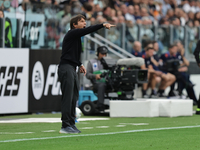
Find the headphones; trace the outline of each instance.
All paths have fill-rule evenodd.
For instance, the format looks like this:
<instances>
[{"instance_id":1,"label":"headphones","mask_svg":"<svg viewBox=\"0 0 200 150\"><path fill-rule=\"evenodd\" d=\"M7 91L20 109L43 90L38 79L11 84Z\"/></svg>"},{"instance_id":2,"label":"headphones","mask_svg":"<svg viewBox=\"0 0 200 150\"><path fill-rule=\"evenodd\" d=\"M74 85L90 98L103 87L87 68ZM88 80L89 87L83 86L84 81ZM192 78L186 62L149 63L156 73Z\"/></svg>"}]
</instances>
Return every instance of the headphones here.
<instances>
[{"instance_id":1,"label":"headphones","mask_svg":"<svg viewBox=\"0 0 200 150\"><path fill-rule=\"evenodd\" d=\"M105 46L101 46L97 48L97 52L96 55L99 56L99 53L108 53L108 48Z\"/></svg>"}]
</instances>

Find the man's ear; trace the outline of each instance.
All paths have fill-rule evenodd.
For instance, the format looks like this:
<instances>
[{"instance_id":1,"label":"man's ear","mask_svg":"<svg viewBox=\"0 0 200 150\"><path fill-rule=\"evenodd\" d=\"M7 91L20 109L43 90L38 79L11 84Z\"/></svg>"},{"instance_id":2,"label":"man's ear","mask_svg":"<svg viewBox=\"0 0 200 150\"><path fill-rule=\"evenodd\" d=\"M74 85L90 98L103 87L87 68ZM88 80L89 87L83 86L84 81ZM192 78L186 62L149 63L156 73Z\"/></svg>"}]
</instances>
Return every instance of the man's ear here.
<instances>
[{"instance_id":1,"label":"man's ear","mask_svg":"<svg viewBox=\"0 0 200 150\"><path fill-rule=\"evenodd\" d=\"M73 23L73 27L76 28L74 27L78 24Z\"/></svg>"}]
</instances>

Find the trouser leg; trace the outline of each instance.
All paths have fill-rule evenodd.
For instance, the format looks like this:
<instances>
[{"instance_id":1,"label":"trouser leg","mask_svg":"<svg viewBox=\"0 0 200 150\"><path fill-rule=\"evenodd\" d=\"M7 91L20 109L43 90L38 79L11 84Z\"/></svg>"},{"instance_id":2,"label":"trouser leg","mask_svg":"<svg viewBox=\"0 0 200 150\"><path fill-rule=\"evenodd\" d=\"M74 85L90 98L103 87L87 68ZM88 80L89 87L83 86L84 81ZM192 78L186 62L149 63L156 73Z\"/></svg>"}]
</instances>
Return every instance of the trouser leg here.
<instances>
[{"instance_id":1,"label":"trouser leg","mask_svg":"<svg viewBox=\"0 0 200 150\"><path fill-rule=\"evenodd\" d=\"M76 74L75 79L74 92L73 93L75 94L73 94L71 112L71 117L70 124L73 125L75 124L75 120L76 108L76 103L78 99L79 95L79 90L78 86L79 88L78 84L79 86L78 77Z\"/></svg>"},{"instance_id":2,"label":"trouser leg","mask_svg":"<svg viewBox=\"0 0 200 150\"><path fill-rule=\"evenodd\" d=\"M97 83L94 85L95 91L97 91L98 96L98 100L97 104L98 106L102 106L104 103L104 97L106 86L106 84L104 83Z\"/></svg>"},{"instance_id":3,"label":"trouser leg","mask_svg":"<svg viewBox=\"0 0 200 150\"><path fill-rule=\"evenodd\" d=\"M197 103L197 107L200 109L200 95L199 93L199 98Z\"/></svg>"},{"instance_id":4,"label":"trouser leg","mask_svg":"<svg viewBox=\"0 0 200 150\"><path fill-rule=\"evenodd\" d=\"M58 70L59 79L61 82L62 97L61 102L61 113L62 113L61 117L62 123L62 127L64 128L71 125L69 124L72 123L73 123L75 119L75 108L78 95L76 91L75 93L75 89L77 89L76 80L77 76L74 67L70 65L62 65L64 66L60 66L60 67Z\"/></svg>"}]
</instances>

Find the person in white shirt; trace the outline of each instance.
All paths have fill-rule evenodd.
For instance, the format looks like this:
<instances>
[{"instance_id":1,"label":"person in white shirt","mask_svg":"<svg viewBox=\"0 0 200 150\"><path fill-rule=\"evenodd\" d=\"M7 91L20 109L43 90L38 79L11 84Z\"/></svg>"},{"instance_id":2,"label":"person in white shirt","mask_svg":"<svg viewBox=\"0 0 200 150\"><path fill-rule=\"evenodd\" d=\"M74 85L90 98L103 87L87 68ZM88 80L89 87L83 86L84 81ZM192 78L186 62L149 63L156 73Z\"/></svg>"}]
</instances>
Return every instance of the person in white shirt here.
<instances>
[{"instance_id":1,"label":"person in white shirt","mask_svg":"<svg viewBox=\"0 0 200 150\"><path fill-rule=\"evenodd\" d=\"M135 23L134 11L134 7L131 5L129 5L128 8L128 13L125 14L125 19L128 20L132 21L132 23Z\"/></svg>"}]
</instances>

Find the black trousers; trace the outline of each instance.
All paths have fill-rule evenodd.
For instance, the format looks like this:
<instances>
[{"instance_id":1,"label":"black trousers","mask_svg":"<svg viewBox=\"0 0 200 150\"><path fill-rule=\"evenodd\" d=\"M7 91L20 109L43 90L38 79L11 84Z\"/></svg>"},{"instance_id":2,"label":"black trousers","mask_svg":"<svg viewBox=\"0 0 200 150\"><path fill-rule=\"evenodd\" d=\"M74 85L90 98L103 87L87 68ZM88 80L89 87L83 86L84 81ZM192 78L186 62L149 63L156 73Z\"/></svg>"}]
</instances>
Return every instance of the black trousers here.
<instances>
[{"instance_id":1,"label":"black trousers","mask_svg":"<svg viewBox=\"0 0 200 150\"><path fill-rule=\"evenodd\" d=\"M78 99L79 95L79 90L78 76L74 67L68 64L63 64L65 65L60 65L58 69L58 73L59 79L61 83L62 98L61 101L61 111L62 115L61 117L62 123L62 127L64 128L68 126L76 124L75 123L75 115L76 103Z\"/></svg>"}]
</instances>

